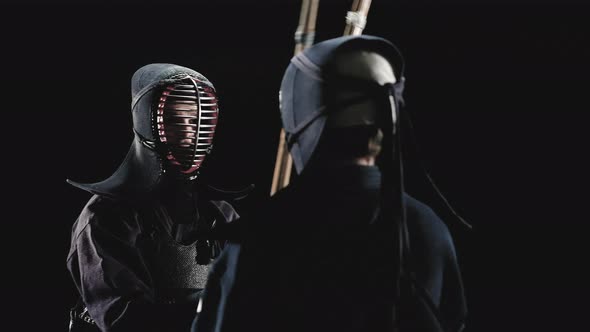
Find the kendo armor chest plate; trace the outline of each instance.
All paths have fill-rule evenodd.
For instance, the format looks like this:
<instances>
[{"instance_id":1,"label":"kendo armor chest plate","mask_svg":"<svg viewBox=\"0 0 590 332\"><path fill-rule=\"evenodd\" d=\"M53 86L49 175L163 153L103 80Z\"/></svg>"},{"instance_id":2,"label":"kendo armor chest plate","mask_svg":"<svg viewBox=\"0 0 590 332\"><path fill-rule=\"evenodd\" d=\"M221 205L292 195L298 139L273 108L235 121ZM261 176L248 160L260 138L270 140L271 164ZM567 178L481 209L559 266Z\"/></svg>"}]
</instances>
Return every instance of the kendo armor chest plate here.
<instances>
[{"instance_id":1,"label":"kendo armor chest plate","mask_svg":"<svg viewBox=\"0 0 590 332\"><path fill-rule=\"evenodd\" d=\"M156 293L157 297L165 302L182 295L183 291L187 291L199 289L204 289L210 266L198 264L196 260L197 254L197 241L187 245L181 244L172 239L170 235L165 232L159 232L156 238L152 272L156 289Z\"/></svg>"}]
</instances>

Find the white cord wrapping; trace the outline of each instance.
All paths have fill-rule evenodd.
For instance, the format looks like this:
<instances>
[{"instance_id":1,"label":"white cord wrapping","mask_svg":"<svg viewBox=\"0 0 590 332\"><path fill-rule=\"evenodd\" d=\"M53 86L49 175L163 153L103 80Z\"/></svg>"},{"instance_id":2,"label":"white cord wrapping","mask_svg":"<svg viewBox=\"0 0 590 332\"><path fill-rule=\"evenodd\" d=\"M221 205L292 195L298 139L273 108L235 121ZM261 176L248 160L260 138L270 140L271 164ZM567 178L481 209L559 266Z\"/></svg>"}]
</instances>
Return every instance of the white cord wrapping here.
<instances>
[{"instance_id":1,"label":"white cord wrapping","mask_svg":"<svg viewBox=\"0 0 590 332\"><path fill-rule=\"evenodd\" d=\"M346 23L354 26L361 29L364 29L366 25L367 19L367 17L360 12L356 11L348 11L346 17Z\"/></svg>"}]
</instances>

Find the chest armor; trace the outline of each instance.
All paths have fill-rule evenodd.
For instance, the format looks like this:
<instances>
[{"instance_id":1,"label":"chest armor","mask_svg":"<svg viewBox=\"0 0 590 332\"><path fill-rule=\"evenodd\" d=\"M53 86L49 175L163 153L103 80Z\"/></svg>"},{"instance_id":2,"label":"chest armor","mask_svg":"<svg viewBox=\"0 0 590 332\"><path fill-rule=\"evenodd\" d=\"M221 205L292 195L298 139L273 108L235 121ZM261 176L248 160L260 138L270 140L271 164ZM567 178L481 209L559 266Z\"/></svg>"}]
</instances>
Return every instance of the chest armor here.
<instances>
[{"instance_id":1,"label":"chest armor","mask_svg":"<svg viewBox=\"0 0 590 332\"><path fill-rule=\"evenodd\" d=\"M159 234L156 243L153 274L155 283L158 288L199 289L204 288L210 266L198 264L196 260L197 254L197 241L185 245L177 242L166 233L163 232Z\"/></svg>"},{"instance_id":2,"label":"chest armor","mask_svg":"<svg viewBox=\"0 0 590 332\"><path fill-rule=\"evenodd\" d=\"M201 240L188 244L181 244L174 240L168 233L160 231L154 239L154 246L152 266L151 272L155 288L156 297L162 302L167 303L174 303L205 287L209 270L209 265L204 265L198 264L196 259L198 247L205 249L198 245Z\"/></svg>"},{"instance_id":3,"label":"chest armor","mask_svg":"<svg viewBox=\"0 0 590 332\"><path fill-rule=\"evenodd\" d=\"M193 240L189 243L177 241L165 228L160 221L163 218L168 218L165 211L157 210L145 215L145 226L147 243L143 246L146 260L154 288L156 299L163 303L176 303L190 301L194 301L193 295L205 287L212 259L219 253L219 242L202 239ZM212 212L202 206L199 210L201 216L200 221L206 230L218 217ZM190 231L199 233L199 228Z\"/></svg>"}]
</instances>

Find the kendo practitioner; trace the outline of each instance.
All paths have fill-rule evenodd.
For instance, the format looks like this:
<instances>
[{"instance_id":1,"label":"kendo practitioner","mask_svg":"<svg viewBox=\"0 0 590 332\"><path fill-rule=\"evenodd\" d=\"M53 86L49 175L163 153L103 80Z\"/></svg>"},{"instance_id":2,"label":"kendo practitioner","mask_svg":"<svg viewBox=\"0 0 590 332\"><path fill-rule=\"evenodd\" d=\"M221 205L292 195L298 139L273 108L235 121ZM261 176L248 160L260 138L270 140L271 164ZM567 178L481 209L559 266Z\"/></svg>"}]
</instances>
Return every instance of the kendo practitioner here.
<instances>
[{"instance_id":1,"label":"kendo practitioner","mask_svg":"<svg viewBox=\"0 0 590 332\"><path fill-rule=\"evenodd\" d=\"M240 232L226 247L212 268L193 328L194 332L274 331L392 331L457 332L463 329L466 311L462 282L452 239L447 227L428 206L404 193L400 140L404 114L401 110L404 82L402 57L393 44L381 38L363 35L332 39L316 44L293 58L283 77L280 93L280 108L288 145L298 176L291 185L271 198L264 212L251 220L240 219Z\"/></svg>"},{"instance_id":2,"label":"kendo practitioner","mask_svg":"<svg viewBox=\"0 0 590 332\"><path fill-rule=\"evenodd\" d=\"M245 192L224 192L206 184L199 174L206 157L211 150L219 112L215 88L207 78L194 70L173 64L149 64L136 71L132 78L132 110L134 138L127 156L114 174L102 182L85 184L67 180L73 185L93 194L73 226L70 250L67 259L67 266L80 294L81 301L71 312L70 331L188 331L195 313L199 294L205 284L210 262L220 251L222 243L210 240L217 226L230 223L238 217L233 207L224 198L239 199Z\"/></svg>"}]
</instances>

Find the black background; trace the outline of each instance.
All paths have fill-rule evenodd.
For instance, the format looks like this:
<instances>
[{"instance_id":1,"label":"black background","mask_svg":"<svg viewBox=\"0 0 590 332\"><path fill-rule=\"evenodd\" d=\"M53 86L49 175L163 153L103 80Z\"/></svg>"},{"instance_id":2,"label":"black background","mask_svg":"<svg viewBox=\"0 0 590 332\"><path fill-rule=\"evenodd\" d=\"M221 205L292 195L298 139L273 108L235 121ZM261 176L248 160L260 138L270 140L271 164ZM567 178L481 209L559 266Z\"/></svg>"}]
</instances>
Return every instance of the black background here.
<instances>
[{"instance_id":1,"label":"black background","mask_svg":"<svg viewBox=\"0 0 590 332\"><path fill-rule=\"evenodd\" d=\"M470 311L467 331L569 331L584 319L588 287L581 273L586 264L583 225L589 218L580 212L587 198L584 159L588 149L586 144L590 48L590 7L571 3L487 1L374 1L365 33L382 36L395 42L407 58L406 102L412 115L424 161L448 199L474 227L470 232L450 218L415 174L409 174L409 192L431 204L447 221L454 236L463 273ZM255 182L260 195L265 195L270 184L280 124L278 113L278 89L282 73L293 53L292 37L299 13L299 1L225 1L118 4L26 4L1 7L2 100L3 154L7 211L3 232L3 277L10 322L26 325L18 330L33 330L64 331L67 321L67 310L77 297L65 266L71 227L90 195L65 184L65 178L93 182L111 175L123 158L132 139L129 84L132 73L144 64L155 62L175 63L196 69L217 85L222 112L214 149L205 174L214 182L231 188ZM321 1L316 42L340 35L349 1Z\"/></svg>"}]
</instances>

